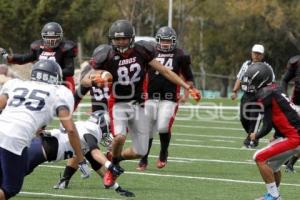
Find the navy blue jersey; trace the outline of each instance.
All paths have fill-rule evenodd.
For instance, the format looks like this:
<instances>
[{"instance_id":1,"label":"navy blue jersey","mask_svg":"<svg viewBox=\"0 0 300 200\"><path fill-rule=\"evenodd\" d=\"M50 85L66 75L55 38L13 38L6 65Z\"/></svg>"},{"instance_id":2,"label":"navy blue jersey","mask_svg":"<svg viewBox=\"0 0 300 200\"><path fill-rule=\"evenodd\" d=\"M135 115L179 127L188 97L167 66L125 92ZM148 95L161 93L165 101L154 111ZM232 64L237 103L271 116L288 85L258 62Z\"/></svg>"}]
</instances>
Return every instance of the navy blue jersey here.
<instances>
[{"instance_id":1,"label":"navy blue jersey","mask_svg":"<svg viewBox=\"0 0 300 200\"><path fill-rule=\"evenodd\" d=\"M263 137L270 132L273 127L285 137L291 137L296 134L300 134L300 118L294 107L294 104L289 101L289 100L279 87L274 85L263 88L256 95L259 105L261 105L263 116L263 126L257 134L257 138Z\"/></svg>"},{"instance_id":2,"label":"navy blue jersey","mask_svg":"<svg viewBox=\"0 0 300 200\"><path fill-rule=\"evenodd\" d=\"M155 59L178 75L182 75L185 80L193 82L193 76L191 68L191 60L190 55L180 48L176 48L176 49L172 51L167 53L156 50L156 57ZM149 69L149 73L148 78L149 81L148 90L149 99L157 99L166 100L177 101L179 95L180 87L170 81L162 75L157 71L153 69Z\"/></svg>"},{"instance_id":3,"label":"navy blue jersey","mask_svg":"<svg viewBox=\"0 0 300 200\"><path fill-rule=\"evenodd\" d=\"M100 69L109 71L113 77L113 84L111 92L111 98L116 102L126 102L134 100L135 101L141 102L145 99L144 88L144 82L145 74L148 68L148 63L155 58L155 51L154 47L145 41L139 41L141 42L136 42L133 48L129 50L125 58L124 54L119 54L118 52L114 51L111 45L101 45L95 49L90 64L96 69Z\"/></svg>"},{"instance_id":4,"label":"navy blue jersey","mask_svg":"<svg viewBox=\"0 0 300 200\"><path fill-rule=\"evenodd\" d=\"M9 60L9 63L21 64L25 64L27 63L45 59L53 60L57 62L61 67L63 72L63 77L72 76L74 75L74 65L75 67L74 59L77 55L77 46L74 42L70 41L62 41L59 45L59 46L53 49L46 48L43 44L43 40L38 40L33 42L30 46L30 52L26 54L13 54L13 56L11 60Z\"/></svg>"}]
</instances>

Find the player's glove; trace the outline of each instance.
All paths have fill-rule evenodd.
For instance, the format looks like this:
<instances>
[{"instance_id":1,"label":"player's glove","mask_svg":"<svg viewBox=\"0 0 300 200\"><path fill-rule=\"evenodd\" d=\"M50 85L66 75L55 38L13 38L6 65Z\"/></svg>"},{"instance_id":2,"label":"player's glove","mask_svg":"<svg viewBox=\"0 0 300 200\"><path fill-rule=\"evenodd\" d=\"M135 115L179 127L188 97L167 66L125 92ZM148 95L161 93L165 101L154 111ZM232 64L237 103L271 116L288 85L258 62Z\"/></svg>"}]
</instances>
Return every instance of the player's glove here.
<instances>
[{"instance_id":1,"label":"player's glove","mask_svg":"<svg viewBox=\"0 0 300 200\"><path fill-rule=\"evenodd\" d=\"M108 170L109 170L114 174L112 175L119 176L123 173L124 173L124 169L118 165L115 165L111 163L108 168Z\"/></svg>"},{"instance_id":2,"label":"player's glove","mask_svg":"<svg viewBox=\"0 0 300 200\"><path fill-rule=\"evenodd\" d=\"M188 88L189 93L193 98L195 101L199 102L201 99L201 95L200 91L192 86L190 86L189 90Z\"/></svg>"},{"instance_id":3,"label":"player's glove","mask_svg":"<svg viewBox=\"0 0 300 200\"><path fill-rule=\"evenodd\" d=\"M0 47L0 55L5 59L7 59L8 54L6 50L5 49Z\"/></svg>"},{"instance_id":4,"label":"player's glove","mask_svg":"<svg viewBox=\"0 0 300 200\"><path fill-rule=\"evenodd\" d=\"M78 166L82 174L81 177L83 179L89 178L90 174L90 170L87 163L85 159L84 160L78 163Z\"/></svg>"}]
</instances>

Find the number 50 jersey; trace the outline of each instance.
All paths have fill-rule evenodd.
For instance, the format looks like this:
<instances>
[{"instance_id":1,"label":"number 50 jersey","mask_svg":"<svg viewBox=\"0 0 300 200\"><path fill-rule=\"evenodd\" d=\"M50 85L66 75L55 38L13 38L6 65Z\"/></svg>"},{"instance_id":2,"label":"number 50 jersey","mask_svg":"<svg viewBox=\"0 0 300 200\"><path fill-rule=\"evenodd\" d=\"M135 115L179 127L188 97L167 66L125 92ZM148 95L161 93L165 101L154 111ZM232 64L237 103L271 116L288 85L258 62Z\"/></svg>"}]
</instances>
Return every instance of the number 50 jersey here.
<instances>
[{"instance_id":1,"label":"number 50 jersey","mask_svg":"<svg viewBox=\"0 0 300 200\"><path fill-rule=\"evenodd\" d=\"M0 139L0 147L4 148L20 156L25 147L30 145L31 140L36 131L40 128L46 125L56 116L58 108L62 106L67 107L70 111L73 111L74 99L71 91L64 86L58 85L53 85L45 83L33 81L24 81L16 79L12 79L4 84L1 94L6 94L8 98L6 106L0 115ZM6 137L1 137L3 134Z\"/></svg>"}]
</instances>

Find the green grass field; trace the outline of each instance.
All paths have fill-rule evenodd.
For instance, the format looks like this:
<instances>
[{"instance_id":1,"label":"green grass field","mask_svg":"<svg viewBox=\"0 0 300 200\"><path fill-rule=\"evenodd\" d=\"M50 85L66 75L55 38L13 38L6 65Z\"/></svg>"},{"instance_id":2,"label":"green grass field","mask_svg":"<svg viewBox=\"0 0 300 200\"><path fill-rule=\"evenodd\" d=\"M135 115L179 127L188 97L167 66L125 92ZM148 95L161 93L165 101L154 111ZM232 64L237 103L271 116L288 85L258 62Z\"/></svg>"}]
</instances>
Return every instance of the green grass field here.
<instances>
[{"instance_id":1,"label":"green grass field","mask_svg":"<svg viewBox=\"0 0 300 200\"><path fill-rule=\"evenodd\" d=\"M119 177L118 182L121 186L134 192L137 196L131 199L144 200L191 200L195 199L204 200L229 200L233 199L238 200L246 199L252 200L263 194L266 190L258 171L252 159L255 150L251 150L242 148L242 142L245 136L238 119L237 109L222 110L214 109L201 109L197 110L191 109L179 109L178 115L173 127L173 135L169 151L169 159L167 167L162 169L156 169L155 164L159 149L159 142L157 134L150 155L148 169L143 173L136 171L137 161L126 161L121 164L127 171ZM49 200L68 199L109 199L113 200L130 198L122 197L113 191L104 189L102 182L98 176L93 172L91 178L84 180L80 180L80 173L76 173L71 181L69 189L63 190L56 190L52 189L53 185L57 182L65 164L65 160L64 162L45 164L37 168L30 176L26 177L22 192L13 199L20 200L45 199ZM299 174L288 174L283 171L282 182L280 189L283 199L290 200L295 200L299 199L299 195L300 183ZM199 105L212 105L212 102L218 105L237 106L237 102L233 102L228 100L204 100ZM265 146L268 138L264 138L260 143L259 148ZM130 145L130 139L129 137L126 145ZM295 168L299 170L299 165Z\"/></svg>"}]
</instances>

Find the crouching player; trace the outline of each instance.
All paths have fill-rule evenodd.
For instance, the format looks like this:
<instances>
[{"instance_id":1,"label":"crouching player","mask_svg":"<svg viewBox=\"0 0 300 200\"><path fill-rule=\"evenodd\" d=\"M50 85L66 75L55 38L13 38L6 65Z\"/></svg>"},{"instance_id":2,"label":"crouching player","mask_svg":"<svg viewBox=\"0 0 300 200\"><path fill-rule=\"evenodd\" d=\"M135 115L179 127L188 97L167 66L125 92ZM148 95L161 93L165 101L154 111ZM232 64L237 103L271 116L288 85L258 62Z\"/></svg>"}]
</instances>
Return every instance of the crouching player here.
<instances>
[{"instance_id":1,"label":"crouching player","mask_svg":"<svg viewBox=\"0 0 300 200\"><path fill-rule=\"evenodd\" d=\"M272 84L272 72L268 66L263 63L254 63L249 67L244 76L242 82L242 89L247 92L252 92L255 96L260 107L261 111L258 116L256 126L255 124L254 132L249 135L252 142L263 137L269 133L273 127L283 135L284 139L274 141L264 148L257 151L253 157L256 163L260 173L266 185L267 191L262 198L258 198L261 200L280 200L281 198L275 181L276 179L272 168L269 162L279 160L280 156L288 152L293 151L300 146L300 118L288 99L276 85ZM263 126L258 130L258 125L262 119L263 121Z\"/></svg>"},{"instance_id":2,"label":"crouching player","mask_svg":"<svg viewBox=\"0 0 300 200\"><path fill-rule=\"evenodd\" d=\"M77 121L75 124L79 134L83 153L86 159L90 162L91 166L101 177L103 176L102 167L103 166L114 174L118 176L125 171L119 166L113 165L103 154L98 147L98 143L103 139L103 135L110 137L108 131L103 132L101 131L107 130L107 123L105 117L105 113L102 111L98 111L93 113L87 121ZM29 162L27 175L31 173L36 166L47 161L58 161L68 159L74 157L74 151L71 147L68 138L63 129L54 129L47 132L43 132L37 137L33 139L30 147L28 150ZM74 159L75 163L74 166L66 166L63 176L59 181L57 185L54 186L55 189L63 189L67 188L70 180L78 168L76 160ZM122 196L131 197L135 196L133 193L122 188L116 183L109 188L113 189ZM83 174L81 178L88 178L88 174Z\"/></svg>"}]
</instances>

